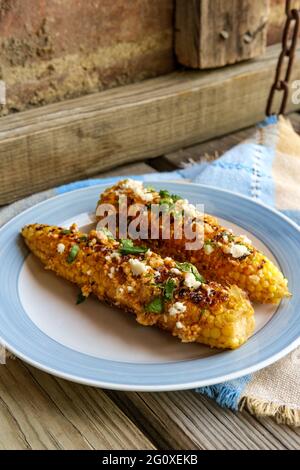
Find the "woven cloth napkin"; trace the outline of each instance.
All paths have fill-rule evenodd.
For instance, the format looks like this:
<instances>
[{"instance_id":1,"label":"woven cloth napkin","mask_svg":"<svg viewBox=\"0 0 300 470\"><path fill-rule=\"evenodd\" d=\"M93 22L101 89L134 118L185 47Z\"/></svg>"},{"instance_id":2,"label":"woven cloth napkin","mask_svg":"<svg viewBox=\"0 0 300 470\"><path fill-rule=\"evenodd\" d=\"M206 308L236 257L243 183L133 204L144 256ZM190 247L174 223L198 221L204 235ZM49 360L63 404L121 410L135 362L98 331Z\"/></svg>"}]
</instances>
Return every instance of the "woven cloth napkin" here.
<instances>
[{"instance_id":1,"label":"woven cloth napkin","mask_svg":"<svg viewBox=\"0 0 300 470\"><path fill-rule=\"evenodd\" d=\"M150 174L134 177L143 181L184 180L211 185L241 193L278 209L300 224L300 137L295 133L288 119L271 117L258 126L252 137L229 150L219 159L209 163L195 163L189 167L174 172ZM278 422L296 426L300 426L300 347L286 357L270 366L251 375L225 383L197 389L198 392L213 398L219 405L240 411L244 407L257 416L273 416ZM40 193L18 202L0 211L0 225L18 213L44 199L80 188L106 182L111 185L121 177L113 178L87 180L73 183Z\"/></svg>"}]
</instances>

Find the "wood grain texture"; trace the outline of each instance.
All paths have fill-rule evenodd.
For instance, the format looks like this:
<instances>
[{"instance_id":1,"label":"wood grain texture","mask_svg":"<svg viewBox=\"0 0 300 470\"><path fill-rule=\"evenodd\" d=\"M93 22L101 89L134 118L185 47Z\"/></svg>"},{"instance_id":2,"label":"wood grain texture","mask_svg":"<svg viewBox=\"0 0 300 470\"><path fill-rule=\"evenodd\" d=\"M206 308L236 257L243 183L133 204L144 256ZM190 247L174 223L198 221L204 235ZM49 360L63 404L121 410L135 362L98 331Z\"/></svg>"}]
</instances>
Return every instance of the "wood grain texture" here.
<instances>
[{"instance_id":1,"label":"wood grain texture","mask_svg":"<svg viewBox=\"0 0 300 470\"><path fill-rule=\"evenodd\" d=\"M26 365L19 360L8 359L7 365L0 365L0 449L145 449L154 449L153 445L132 422L104 392L99 389L76 384L59 379Z\"/></svg>"},{"instance_id":2,"label":"wood grain texture","mask_svg":"<svg viewBox=\"0 0 300 470\"><path fill-rule=\"evenodd\" d=\"M178 61L185 66L202 69L219 67L262 55L265 51L268 13L269 13L269 0L176 0L175 50Z\"/></svg>"},{"instance_id":3,"label":"wood grain texture","mask_svg":"<svg viewBox=\"0 0 300 470\"><path fill-rule=\"evenodd\" d=\"M246 412L240 413L235 413L227 409L220 408L215 402L192 391L182 391L184 392L152 393L137 393L107 392L112 399L118 404L151 439L158 448L171 449L193 449L242 450L249 449L253 450L264 449L274 450L279 449L297 449L300 445L300 430L294 430L287 427L274 424L271 419L264 419L258 420Z\"/></svg>"},{"instance_id":4,"label":"wood grain texture","mask_svg":"<svg viewBox=\"0 0 300 470\"><path fill-rule=\"evenodd\" d=\"M91 176L104 170L129 162L157 156L251 125L263 118L266 99L273 77L279 50L277 46L272 46L264 58L210 72L179 72L137 84L126 86L82 98L0 118L0 206L25 195L77 179ZM294 76L300 76L300 61L295 60ZM289 103L289 109L297 109L295 105ZM300 49L296 55L300 59Z\"/></svg>"},{"instance_id":5,"label":"wood grain texture","mask_svg":"<svg viewBox=\"0 0 300 470\"><path fill-rule=\"evenodd\" d=\"M212 140L210 140L193 146L180 149L178 151L167 154L160 158L154 160L156 170L161 171L170 171L174 169L182 167L186 164L194 162L200 162L211 161L215 159L237 144L250 137L255 131L255 126L250 127ZM300 133L300 113L293 113L288 116L296 132Z\"/></svg>"}]
</instances>

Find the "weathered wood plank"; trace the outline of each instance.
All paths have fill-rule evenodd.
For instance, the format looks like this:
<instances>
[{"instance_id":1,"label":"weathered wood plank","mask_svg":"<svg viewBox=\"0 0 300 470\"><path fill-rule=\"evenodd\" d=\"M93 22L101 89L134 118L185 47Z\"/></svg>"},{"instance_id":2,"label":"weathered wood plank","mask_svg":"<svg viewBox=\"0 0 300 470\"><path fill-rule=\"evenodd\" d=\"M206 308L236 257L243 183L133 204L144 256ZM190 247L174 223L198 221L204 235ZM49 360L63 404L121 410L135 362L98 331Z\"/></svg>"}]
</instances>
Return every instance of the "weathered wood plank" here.
<instances>
[{"instance_id":1,"label":"weathered wood plank","mask_svg":"<svg viewBox=\"0 0 300 470\"><path fill-rule=\"evenodd\" d=\"M153 157L253 124L263 117L266 99L273 76L279 49L275 46L268 49L266 56L261 59L209 72L179 72L140 83L37 109L0 118L0 205L33 192L80 178L87 177L118 165ZM300 61L295 60L295 76L300 75ZM297 109L290 102L289 108ZM300 58L300 48L296 57Z\"/></svg>"},{"instance_id":2,"label":"weathered wood plank","mask_svg":"<svg viewBox=\"0 0 300 470\"><path fill-rule=\"evenodd\" d=\"M174 169L182 167L186 163L191 163L194 161L210 161L220 156L228 150L239 143L248 138L254 133L255 127L253 126L248 128L217 138L189 147L183 148L165 155L162 157L157 159L151 160L151 166L153 162L155 167L159 171L170 171ZM300 113L291 113L288 117L291 121L296 132L300 133Z\"/></svg>"},{"instance_id":3,"label":"weathered wood plank","mask_svg":"<svg viewBox=\"0 0 300 470\"><path fill-rule=\"evenodd\" d=\"M240 413L235 413L229 410L220 408L216 403L192 391L153 393L135 393L107 392L112 399L132 418L137 425L149 435L157 447L171 449L256 449L299 449L300 441L299 433L284 426L272 425L270 420L258 420L246 412Z\"/></svg>"},{"instance_id":4,"label":"weathered wood plank","mask_svg":"<svg viewBox=\"0 0 300 470\"><path fill-rule=\"evenodd\" d=\"M153 445L132 422L113 402L103 391L61 380L24 364L18 360L9 359L6 365L0 366L0 449L136 449L154 449Z\"/></svg>"},{"instance_id":5,"label":"weathered wood plank","mask_svg":"<svg viewBox=\"0 0 300 470\"><path fill-rule=\"evenodd\" d=\"M269 10L269 0L176 0L176 9L175 50L178 61L185 66L201 69L219 67L262 55L265 51L267 31L267 21Z\"/></svg>"},{"instance_id":6,"label":"weathered wood plank","mask_svg":"<svg viewBox=\"0 0 300 470\"><path fill-rule=\"evenodd\" d=\"M98 174L93 176L93 178L105 178L111 176L116 176L121 175L119 176L136 175L140 175L148 173L152 173L156 172L156 169L154 168L149 164L143 162L139 162L137 163L129 164L120 166L112 170L104 172L102 172Z\"/></svg>"}]
</instances>

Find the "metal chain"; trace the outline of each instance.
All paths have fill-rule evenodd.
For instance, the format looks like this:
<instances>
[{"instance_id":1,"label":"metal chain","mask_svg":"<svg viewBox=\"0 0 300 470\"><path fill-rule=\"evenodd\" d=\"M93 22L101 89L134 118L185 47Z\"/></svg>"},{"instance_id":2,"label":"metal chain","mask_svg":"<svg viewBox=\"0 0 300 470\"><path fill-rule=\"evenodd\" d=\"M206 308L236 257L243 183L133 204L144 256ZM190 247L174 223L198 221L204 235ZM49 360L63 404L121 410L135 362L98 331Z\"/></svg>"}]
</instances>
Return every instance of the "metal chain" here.
<instances>
[{"instance_id":1,"label":"metal chain","mask_svg":"<svg viewBox=\"0 0 300 470\"><path fill-rule=\"evenodd\" d=\"M293 65L297 43L300 21L300 10L290 8L291 6L292 0L286 0L286 16L287 16L282 39L282 50L279 57L276 69L275 79L270 91L266 109L266 115L269 116L275 114L272 110L274 99L276 92L280 92L283 93L281 104L278 114L284 114L289 94L289 82ZM286 66L284 68L284 63L286 56L288 59Z\"/></svg>"}]
</instances>

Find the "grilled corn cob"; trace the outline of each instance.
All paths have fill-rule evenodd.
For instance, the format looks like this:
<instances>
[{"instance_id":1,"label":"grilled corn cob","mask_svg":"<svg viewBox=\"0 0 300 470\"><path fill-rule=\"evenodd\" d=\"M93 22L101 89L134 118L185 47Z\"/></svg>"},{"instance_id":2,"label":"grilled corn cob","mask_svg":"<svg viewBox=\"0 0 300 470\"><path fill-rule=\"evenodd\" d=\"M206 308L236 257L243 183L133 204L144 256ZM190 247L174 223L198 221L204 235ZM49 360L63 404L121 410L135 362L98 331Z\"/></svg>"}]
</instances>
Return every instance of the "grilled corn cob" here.
<instances>
[{"instance_id":1,"label":"grilled corn cob","mask_svg":"<svg viewBox=\"0 0 300 470\"><path fill-rule=\"evenodd\" d=\"M120 198L126 196L129 205L144 204L149 208L151 204L160 204L167 208L171 215L171 230L169 239L162 239L161 232L157 240L151 240L150 227L156 225L162 226L162 217L153 216L148 209L149 231L147 238L142 241L157 252L164 256L170 256L180 261L188 261L194 264L208 279L223 283L235 284L247 292L251 300L262 303L272 303L277 304L284 296L290 296L287 285L287 280L276 266L262 253L254 247L246 237L234 235L231 231L221 226L215 217L208 215L199 215L194 206L178 196L169 194L168 191L157 191L143 187L142 183L131 180L124 180L104 192L100 197L99 204L108 203L113 205L118 212ZM198 217L204 225L204 230L202 248L195 250L186 250L187 239L183 236L177 240L174 234L174 220L183 210L193 221Z\"/></svg>"},{"instance_id":2,"label":"grilled corn cob","mask_svg":"<svg viewBox=\"0 0 300 470\"><path fill-rule=\"evenodd\" d=\"M134 246L131 240L116 241L103 232L91 231L88 236L77 231L75 225L68 230L53 226L33 224L23 228L22 234L29 249L40 259L47 269L52 270L58 275L78 285L81 289L81 297L86 297L91 293L95 294L98 298L134 314L141 325L155 325L177 337L183 342L198 342L214 347L236 349L248 339L254 328L254 311L246 295L237 286L223 287L214 282L206 283L195 268L187 263L180 265L170 258L164 258L141 246ZM191 289L191 283L191 277L194 281Z\"/></svg>"}]
</instances>

